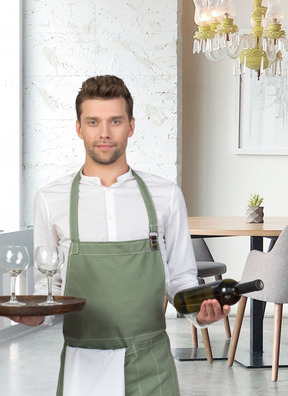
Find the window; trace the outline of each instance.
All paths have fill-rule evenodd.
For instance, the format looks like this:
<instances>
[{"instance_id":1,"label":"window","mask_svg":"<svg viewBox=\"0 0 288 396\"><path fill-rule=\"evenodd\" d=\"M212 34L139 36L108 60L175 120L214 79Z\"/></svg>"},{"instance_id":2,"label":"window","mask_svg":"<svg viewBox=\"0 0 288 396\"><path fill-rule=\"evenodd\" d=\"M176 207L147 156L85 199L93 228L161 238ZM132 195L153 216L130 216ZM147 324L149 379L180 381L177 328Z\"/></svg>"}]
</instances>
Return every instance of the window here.
<instances>
[{"instance_id":1,"label":"window","mask_svg":"<svg viewBox=\"0 0 288 396\"><path fill-rule=\"evenodd\" d=\"M0 194L0 230L19 229L20 213L20 200L21 148L21 101L22 97L21 90L21 53L22 31L21 27L22 23L21 0L0 1L0 51L1 55L0 72L0 112L1 116L0 131L0 179L1 183Z\"/></svg>"}]
</instances>

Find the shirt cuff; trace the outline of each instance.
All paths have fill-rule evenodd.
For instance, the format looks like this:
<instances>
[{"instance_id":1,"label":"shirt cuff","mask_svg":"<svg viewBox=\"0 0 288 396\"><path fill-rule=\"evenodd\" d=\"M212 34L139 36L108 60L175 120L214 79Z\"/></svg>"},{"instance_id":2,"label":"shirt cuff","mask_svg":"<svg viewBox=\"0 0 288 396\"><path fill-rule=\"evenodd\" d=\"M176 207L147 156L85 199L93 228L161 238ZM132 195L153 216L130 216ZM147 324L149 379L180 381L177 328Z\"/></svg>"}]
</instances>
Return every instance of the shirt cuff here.
<instances>
[{"instance_id":1,"label":"shirt cuff","mask_svg":"<svg viewBox=\"0 0 288 396\"><path fill-rule=\"evenodd\" d=\"M184 315L186 319L188 319L195 327L200 329L207 328L207 325L205 324L200 323L202 324L200 324L197 320L197 316L198 312L194 312L196 313L186 314Z\"/></svg>"}]
</instances>

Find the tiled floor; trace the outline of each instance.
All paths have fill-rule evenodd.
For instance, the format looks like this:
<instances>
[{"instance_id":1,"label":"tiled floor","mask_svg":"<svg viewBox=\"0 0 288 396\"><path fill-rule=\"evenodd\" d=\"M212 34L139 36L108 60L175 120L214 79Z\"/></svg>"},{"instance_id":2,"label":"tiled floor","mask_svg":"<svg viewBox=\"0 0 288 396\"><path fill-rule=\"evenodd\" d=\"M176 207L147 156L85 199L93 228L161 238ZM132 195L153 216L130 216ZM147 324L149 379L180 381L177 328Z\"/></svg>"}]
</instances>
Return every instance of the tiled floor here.
<instances>
[{"instance_id":1,"label":"tiled floor","mask_svg":"<svg viewBox=\"0 0 288 396\"><path fill-rule=\"evenodd\" d=\"M54 396L56 387L59 365L59 358L62 346L61 321L58 321L55 325L28 331L21 335L0 342L0 396ZM177 368L181 390L181 396L188 396L195 395L200 396L213 395L237 396L262 395L288 395L288 368L280 368L278 382L271 383L271 369L246 369L235 362L233 368L227 368L225 361L216 361L210 364L205 361L181 362L176 361ZM186 319L176 319L174 315L167 315L167 326L172 348L181 348L190 347L191 343L189 329L189 324ZM210 337L213 345L224 346L224 332L222 322L210 326ZM245 317L238 350L249 348L249 320ZM265 347L267 344L267 351L271 349L272 337L272 318L265 318L264 331ZM283 325L283 347L282 351L288 359L287 349L287 331L288 319L285 319ZM233 317L230 322L233 326ZM198 341L201 343L201 334Z\"/></svg>"}]
</instances>

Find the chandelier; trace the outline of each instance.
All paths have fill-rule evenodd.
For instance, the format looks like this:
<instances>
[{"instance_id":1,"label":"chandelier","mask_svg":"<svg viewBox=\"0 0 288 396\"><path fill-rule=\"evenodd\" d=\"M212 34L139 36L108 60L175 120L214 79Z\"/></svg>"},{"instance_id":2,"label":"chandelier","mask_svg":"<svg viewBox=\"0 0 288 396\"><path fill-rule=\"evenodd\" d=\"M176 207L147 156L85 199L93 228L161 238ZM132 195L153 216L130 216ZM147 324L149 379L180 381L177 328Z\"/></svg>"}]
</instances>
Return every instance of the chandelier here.
<instances>
[{"instance_id":1,"label":"chandelier","mask_svg":"<svg viewBox=\"0 0 288 396\"><path fill-rule=\"evenodd\" d=\"M194 37L193 53L204 53L208 60L215 62L223 60L227 56L235 60L234 65L233 74L244 74L247 68L256 71L258 78L265 73L266 76L283 76L283 51L288 51L288 42L285 31L281 29L281 24L284 17L280 1L282 0L268 0L268 7L262 5L262 0L253 0L253 8L251 17L252 31L248 34L239 34L238 26L234 24L234 18L236 14L234 0L193 0L195 5L195 21L198 27Z\"/></svg>"}]
</instances>

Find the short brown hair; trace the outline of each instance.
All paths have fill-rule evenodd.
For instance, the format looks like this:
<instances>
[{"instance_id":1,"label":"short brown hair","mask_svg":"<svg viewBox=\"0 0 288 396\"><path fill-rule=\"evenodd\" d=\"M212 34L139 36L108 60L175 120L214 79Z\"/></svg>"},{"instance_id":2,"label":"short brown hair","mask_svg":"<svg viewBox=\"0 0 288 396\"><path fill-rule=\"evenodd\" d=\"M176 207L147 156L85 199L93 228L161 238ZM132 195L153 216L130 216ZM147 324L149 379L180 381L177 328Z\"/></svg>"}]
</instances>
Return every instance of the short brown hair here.
<instances>
[{"instance_id":1,"label":"short brown hair","mask_svg":"<svg viewBox=\"0 0 288 396\"><path fill-rule=\"evenodd\" d=\"M83 82L80 90L76 98L76 108L77 118L80 123L80 119L82 111L82 104L84 100L97 98L108 99L123 97L126 102L126 108L129 120L131 121L133 114L133 100L131 95L123 80L115 76L111 75L102 75L100 76L92 77Z\"/></svg>"}]
</instances>

